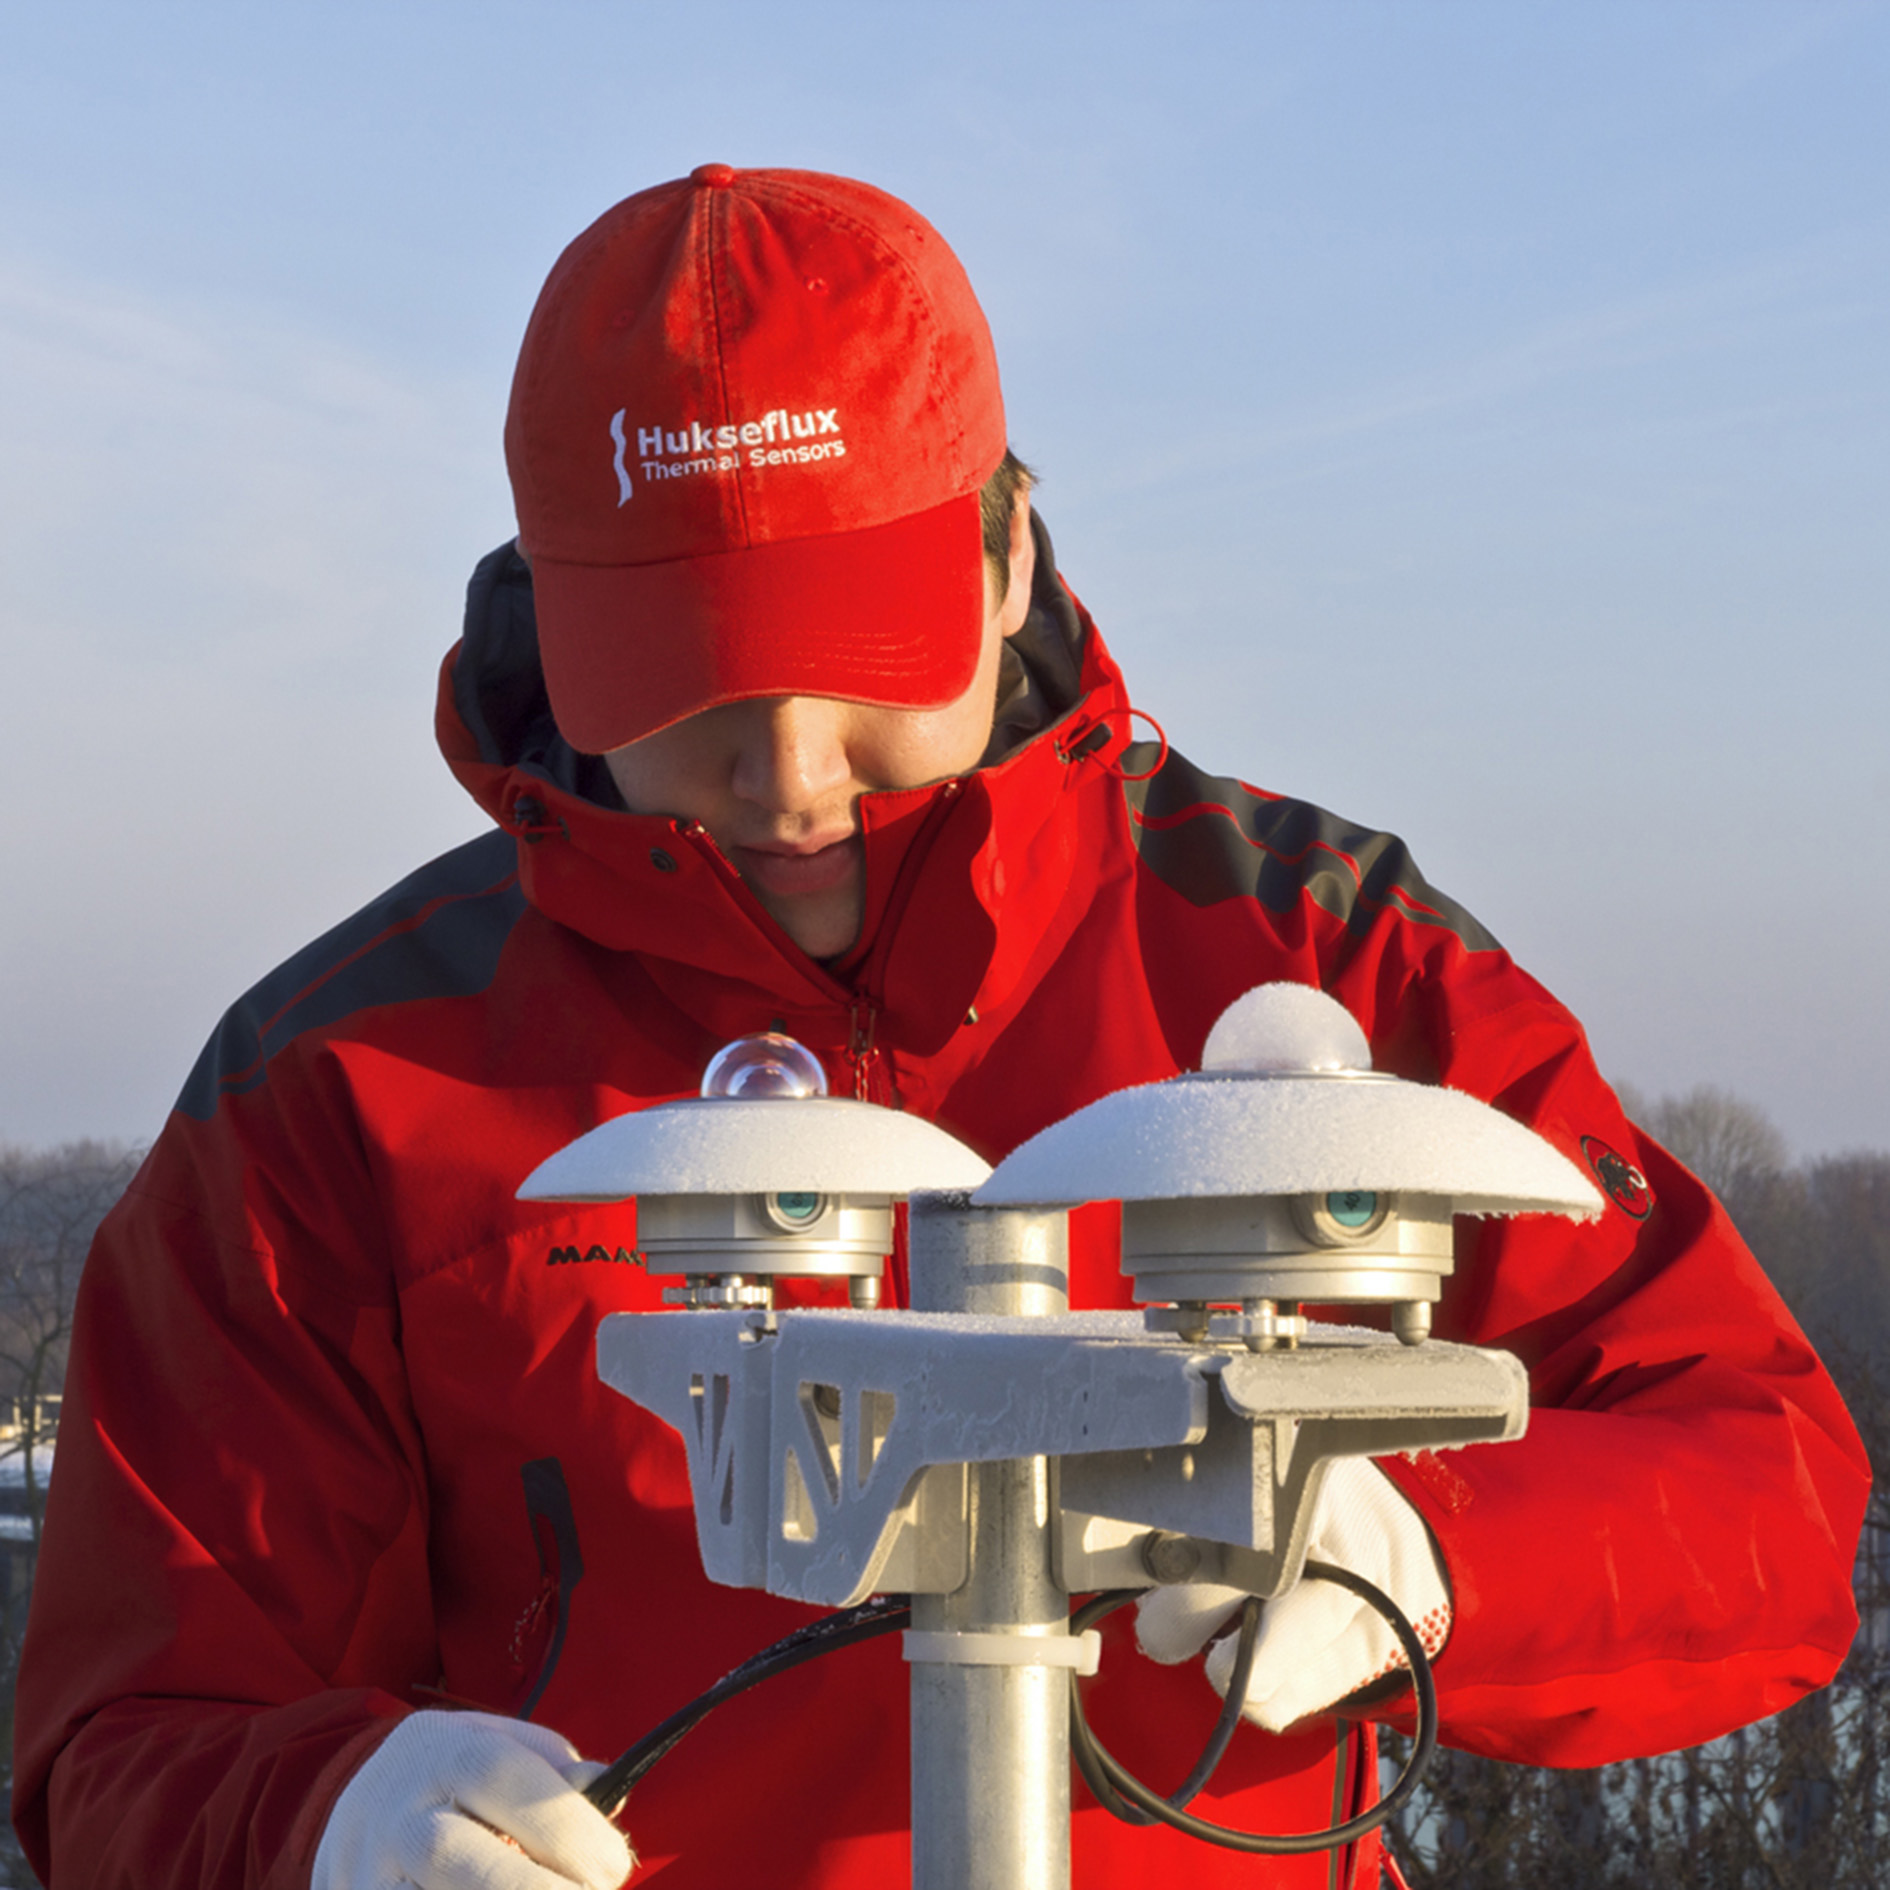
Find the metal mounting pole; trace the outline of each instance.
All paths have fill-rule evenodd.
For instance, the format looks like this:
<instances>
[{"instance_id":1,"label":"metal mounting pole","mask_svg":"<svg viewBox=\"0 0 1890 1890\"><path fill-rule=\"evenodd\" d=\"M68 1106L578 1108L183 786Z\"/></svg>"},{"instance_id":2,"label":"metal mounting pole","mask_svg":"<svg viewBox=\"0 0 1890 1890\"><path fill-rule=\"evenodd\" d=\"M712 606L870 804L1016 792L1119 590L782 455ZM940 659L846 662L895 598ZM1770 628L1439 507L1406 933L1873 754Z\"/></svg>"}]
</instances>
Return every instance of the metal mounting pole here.
<instances>
[{"instance_id":1,"label":"metal mounting pole","mask_svg":"<svg viewBox=\"0 0 1890 1890\"><path fill-rule=\"evenodd\" d=\"M1069 1673L1063 1665L999 1665L915 1660L910 1676L913 1890L1068 1890L1070 1875ZM1067 1640L1068 1598L1051 1577L1053 1494L1047 1458L970 1465L970 1575L951 1595L913 1597L913 1629L950 1635ZM918 1311L1046 1316L1067 1310L1067 1215L1061 1211L972 1208L963 1194L929 1193L910 1198L911 1305Z\"/></svg>"}]
</instances>

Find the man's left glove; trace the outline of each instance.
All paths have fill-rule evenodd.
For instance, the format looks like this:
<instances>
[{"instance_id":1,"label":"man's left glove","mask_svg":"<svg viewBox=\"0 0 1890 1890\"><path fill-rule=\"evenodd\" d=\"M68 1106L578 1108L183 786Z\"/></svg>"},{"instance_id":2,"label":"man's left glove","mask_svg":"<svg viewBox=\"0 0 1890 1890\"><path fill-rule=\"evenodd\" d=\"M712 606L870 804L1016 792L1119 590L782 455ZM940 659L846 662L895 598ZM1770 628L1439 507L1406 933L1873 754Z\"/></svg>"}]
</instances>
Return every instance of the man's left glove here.
<instances>
[{"instance_id":1,"label":"man's left glove","mask_svg":"<svg viewBox=\"0 0 1890 1890\"><path fill-rule=\"evenodd\" d=\"M537 1725L480 1713L422 1710L404 1719L363 1764L341 1792L330 1814L314 1860L310 1890L382 1890L395 1884L442 1890L617 1890L633 1868L634 1858L622 1833L580 1794L600 1768L582 1761L564 1738Z\"/></svg>"},{"instance_id":2,"label":"man's left glove","mask_svg":"<svg viewBox=\"0 0 1890 1890\"><path fill-rule=\"evenodd\" d=\"M1349 1591L1329 1582L1307 1579L1264 1605L1243 1715L1276 1733L1409 1663L1382 1617ZM1427 1654L1435 1656L1448 1636L1452 1615L1447 1577L1426 1524L1402 1494L1368 1458L1343 1458L1329 1466L1315 1510L1307 1556L1360 1574L1388 1595L1413 1625ZM1198 1652L1246 1598L1243 1591L1216 1584L1186 1583L1154 1589L1138 1605L1138 1640L1145 1655L1164 1664L1177 1664ZM1214 1645L1205 1664L1209 1681L1224 1695L1232 1673L1238 1637L1231 1634Z\"/></svg>"}]
</instances>

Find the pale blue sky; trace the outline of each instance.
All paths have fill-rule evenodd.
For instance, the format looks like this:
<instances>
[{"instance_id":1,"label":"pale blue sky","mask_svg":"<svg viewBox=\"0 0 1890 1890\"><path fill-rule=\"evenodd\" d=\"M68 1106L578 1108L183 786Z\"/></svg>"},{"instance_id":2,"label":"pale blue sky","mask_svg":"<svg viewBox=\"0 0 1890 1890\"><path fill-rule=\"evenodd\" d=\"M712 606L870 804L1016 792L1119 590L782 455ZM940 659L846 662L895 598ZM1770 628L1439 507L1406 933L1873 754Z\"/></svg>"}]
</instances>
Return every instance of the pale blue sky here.
<instances>
[{"instance_id":1,"label":"pale blue sky","mask_svg":"<svg viewBox=\"0 0 1890 1890\"><path fill-rule=\"evenodd\" d=\"M15 764L0 856L0 1138L151 1134L221 1006L283 955L479 820L430 747L431 687L472 561L513 529L497 443L514 348L538 285L563 242L617 197L708 160L847 170L908 196L960 249L996 329L1016 445L1038 463L1062 562L1150 708L1195 759L1404 833L1422 863L1587 1020L1605 1071L1656 1092L1716 1081L1764 1105L1802 1153L1890 1141L1890 7L1447 0L1279 5L306 4L0 5L0 724Z\"/></svg>"}]
</instances>

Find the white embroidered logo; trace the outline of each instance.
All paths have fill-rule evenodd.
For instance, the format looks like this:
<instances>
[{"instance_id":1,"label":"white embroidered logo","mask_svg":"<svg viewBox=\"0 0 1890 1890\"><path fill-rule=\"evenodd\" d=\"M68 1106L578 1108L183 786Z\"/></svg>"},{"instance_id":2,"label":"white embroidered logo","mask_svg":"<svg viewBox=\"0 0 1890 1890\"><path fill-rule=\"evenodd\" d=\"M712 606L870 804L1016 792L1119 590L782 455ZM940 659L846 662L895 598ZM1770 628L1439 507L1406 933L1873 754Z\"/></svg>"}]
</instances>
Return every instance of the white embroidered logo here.
<instances>
[{"instance_id":1,"label":"white embroidered logo","mask_svg":"<svg viewBox=\"0 0 1890 1890\"><path fill-rule=\"evenodd\" d=\"M803 464L846 456L837 408L807 410L797 413L778 408L766 411L759 420L708 426L692 419L673 429L662 424L636 427L638 467L646 481L737 471L745 463L753 469ZM635 493L635 478L628 464L627 409L618 409L609 422L620 507Z\"/></svg>"}]
</instances>

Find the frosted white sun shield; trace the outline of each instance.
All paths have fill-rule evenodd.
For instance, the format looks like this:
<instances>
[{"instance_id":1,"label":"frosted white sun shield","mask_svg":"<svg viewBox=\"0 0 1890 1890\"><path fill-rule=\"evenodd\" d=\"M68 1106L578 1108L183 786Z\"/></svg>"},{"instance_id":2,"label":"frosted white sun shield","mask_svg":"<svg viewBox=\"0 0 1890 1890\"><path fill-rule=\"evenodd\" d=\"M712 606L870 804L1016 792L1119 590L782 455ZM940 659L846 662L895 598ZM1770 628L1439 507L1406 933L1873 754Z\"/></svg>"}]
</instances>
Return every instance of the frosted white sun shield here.
<instances>
[{"instance_id":1,"label":"frosted white sun shield","mask_svg":"<svg viewBox=\"0 0 1890 1890\"><path fill-rule=\"evenodd\" d=\"M519 1199L603 1203L638 1199L638 1245L652 1273L681 1274L688 1283L665 1294L673 1303L701 1307L765 1307L772 1303L772 1279L784 1276L847 1277L857 1305L877 1304L879 1276L893 1244L892 1202L918 1189L964 1190L979 1185L992 1171L974 1152L928 1121L867 1103L816 1095L774 1095L764 1100L722 1095L677 1101L612 1119L541 1163L519 1190Z\"/></svg>"},{"instance_id":2,"label":"frosted white sun shield","mask_svg":"<svg viewBox=\"0 0 1890 1890\"><path fill-rule=\"evenodd\" d=\"M1374 1072L1364 1034L1341 1004L1310 987L1276 983L1251 990L1224 1014L1207 1041L1202 1072L1116 1092L1066 1117L1013 1151L972 1198L981 1207L1044 1207L1111 1198L1123 1201L1123 1268L1143 1304L1273 1306L1298 1303L1392 1303L1400 1336L1419 1340L1453 1263L1452 1217L1553 1213L1586 1220L1601 1211L1601 1195L1573 1163L1530 1129L1467 1094ZM1270 1310L1240 1337L1270 1330Z\"/></svg>"},{"instance_id":3,"label":"frosted white sun shield","mask_svg":"<svg viewBox=\"0 0 1890 1890\"><path fill-rule=\"evenodd\" d=\"M789 1099L690 1098L619 1116L584 1135L540 1164L517 1191L521 1200L605 1203L653 1195L733 1195L784 1192L901 1196L917 1190L960 1190L978 1187L992 1172L987 1163L947 1132L916 1116L843 1098L810 1097Z\"/></svg>"}]
</instances>

